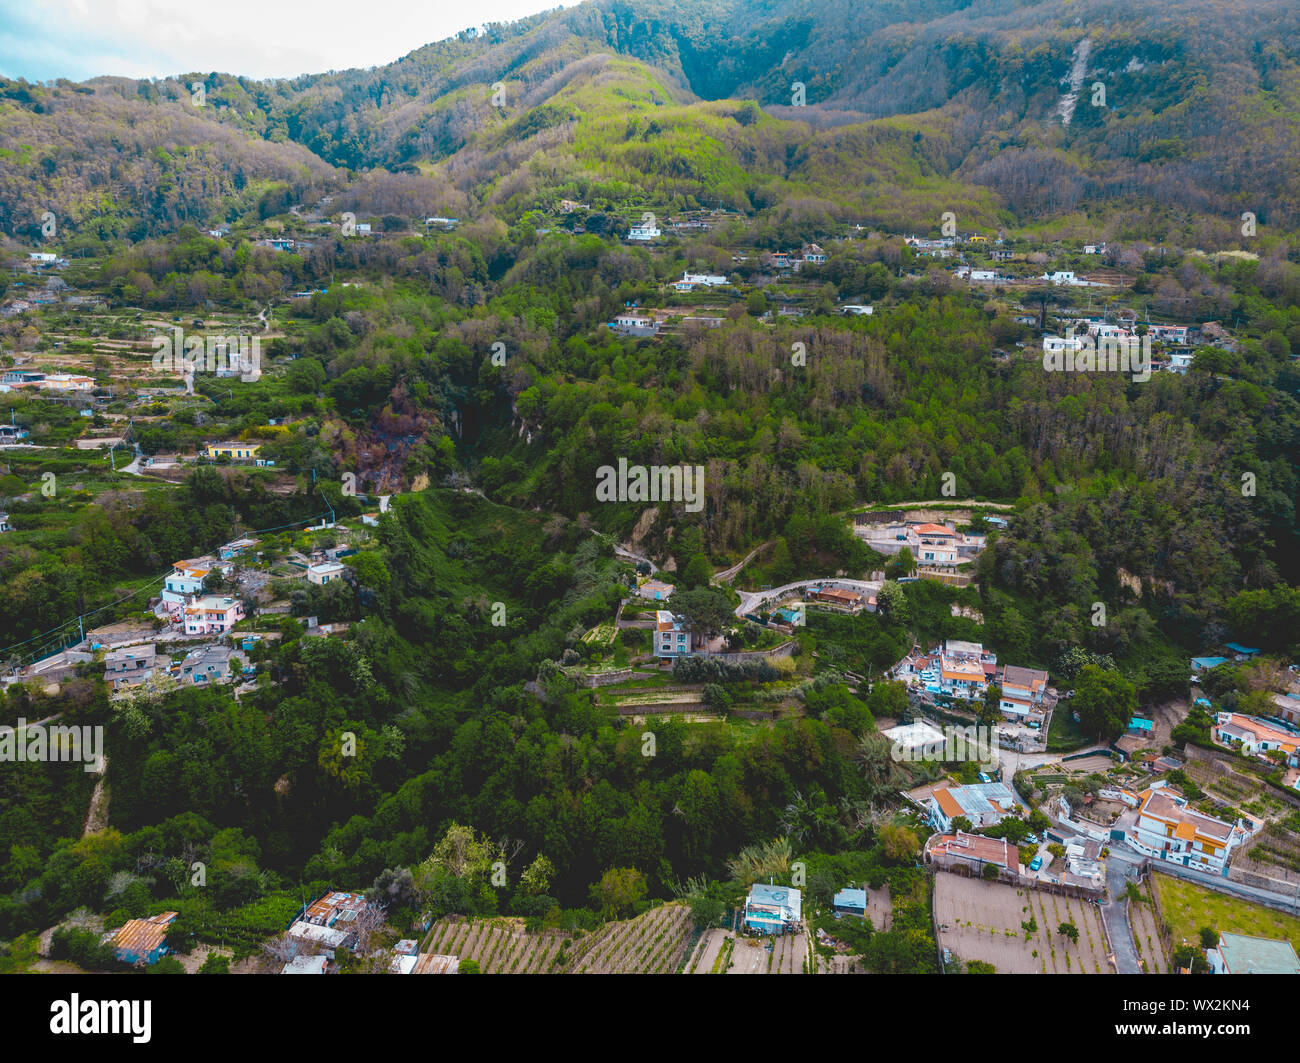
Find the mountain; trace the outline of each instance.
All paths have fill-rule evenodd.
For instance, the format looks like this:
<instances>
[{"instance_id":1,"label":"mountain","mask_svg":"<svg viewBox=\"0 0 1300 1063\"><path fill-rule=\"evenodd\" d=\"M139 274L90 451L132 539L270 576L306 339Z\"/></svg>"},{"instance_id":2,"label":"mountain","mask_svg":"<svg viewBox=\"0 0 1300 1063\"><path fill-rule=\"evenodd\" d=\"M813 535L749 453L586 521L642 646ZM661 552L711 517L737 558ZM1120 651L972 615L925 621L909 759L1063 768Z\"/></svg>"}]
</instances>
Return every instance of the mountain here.
<instances>
[{"instance_id":1,"label":"mountain","mask_svg":"<svg viewBox=\"0 0 1300 1063\"><path fill-rule=\"evenodd\" d=\"M100 78L82 85L0 84L0 150L6 160L0 230L36 238L45 208L105 237L164 231L183 221L232 218L276 183L293 193L343 184L367 170L405 171L411 180L398 187L370 177L370 190L405 188L397 197L411 212L491 210L510 220L561 194L625 210L675 201L719 202L751 215L772 207L901 229L932 229L943 209L978 227L1104 218L1117 235L1179 234L1208 246L1232 243L1245 210L1263 225L1293 226L1300 214L1300 11L1285 0L1183 0L1134 12L1115 0L897 0L869 5L805 0L706 0L700 3L596 1L428 45L387 66L270 82L197 72L159 83ZM794 83L802 83L805 106L792 106ZM194 106L193 84L203 85L203 106Z\"/></svg>"}]
</instances>

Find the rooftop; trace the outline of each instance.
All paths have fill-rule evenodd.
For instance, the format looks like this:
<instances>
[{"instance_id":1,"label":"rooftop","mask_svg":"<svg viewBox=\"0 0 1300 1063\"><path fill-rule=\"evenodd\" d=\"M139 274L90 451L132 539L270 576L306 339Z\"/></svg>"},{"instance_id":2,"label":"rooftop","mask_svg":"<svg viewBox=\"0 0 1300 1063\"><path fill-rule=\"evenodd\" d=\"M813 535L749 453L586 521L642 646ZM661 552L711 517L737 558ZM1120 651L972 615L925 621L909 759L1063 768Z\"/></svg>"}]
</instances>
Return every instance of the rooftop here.
<instances>
[{"instance_id":1,"label":"rooftop","mask_svg":"<svg viewBox=\"0 0 1300 1063\"><path fill-rule=\"evenodd\" d=\"M1218 949L1228 970L1234 974L1300 974L1300 961L1292 945L1288 941L1226 933L1222 933Z\"/></svg>"},{"instance_id":2,"label":"rooftop","mask_svg":"<svg viewBox=\"0 0 1300 1063\"><path fill-rule=\"evenodd\" d=\"M1019 866L1019 848L1004 840L969 834L959 831L954 834L938 836L927 843L926 850L933 855L941 854L952 855L993 864L1014 870Z\"/></svg>"},{"instance_id":3,"label":"rooftop","mask_svg":"<svg viewBox=\"0 0 1300 1063\"><path fill-rule=\"evenodd\" d=\"M150 953L163 944L169 924L180 914L171 910L147 918L130 920L121 927L113 937L113 945L119 949L125 949L140 955Z\"/></svg>"},{"instance_id":4,"label":"rooftop","mask_svg":"<svg viewBox=\"0 0 1300 1063\"><path fill-rule=\"evenodd\" d=\"M1198 834L1221 843L1229 840L1234 829L1232 825L1194 811L1185 806L1173 792L1164 788L1156 790L1145 790L1139 796L1142 802L1139 808L1140 814L1152 816L1176 825L1176 836L1191 838ZM1187 823L1192 835L1179 834L1177 829Z\"/></svg>"}]
</instances>

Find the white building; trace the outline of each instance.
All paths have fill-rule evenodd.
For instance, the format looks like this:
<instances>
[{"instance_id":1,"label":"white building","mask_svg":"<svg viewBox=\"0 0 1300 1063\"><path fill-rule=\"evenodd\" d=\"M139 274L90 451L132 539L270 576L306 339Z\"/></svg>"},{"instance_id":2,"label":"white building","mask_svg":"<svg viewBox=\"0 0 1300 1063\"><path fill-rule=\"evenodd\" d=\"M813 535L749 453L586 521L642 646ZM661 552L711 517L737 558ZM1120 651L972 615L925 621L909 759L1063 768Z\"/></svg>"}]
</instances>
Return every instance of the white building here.
<instances>
[{"instance_id":1,"label":"white building","mask_svg":"<svg viewBox=\"0 0 1300 1063\"><path fill-rule=\"evenodd\" d=\"M1048 679L1048 673L1042 670L1004 665L1000 676L1001 696L999 707L1001 712L1008 717L1024 719L1042 714Z\"/></svg>"},{"instance_id":2,"label":"white building","mask_svg":"<svg viewBox=\"0 0 1300 1063\"><path fill-rule=\"evenodd\" d=\"M637 225L630 228L626 239L632 241L648 241L656 239L662 235L661 231L657 226L651 225Z\"/></svg>"},{"instance_id":3,"label":"white building","mask_svg":"<svg viewBox=\"0 0 1300 1063\"><path fill-rule=\"evenodd\" d=\"M1066 351L1077 351L1083 348L1084 344L1083 338L1078 336L1061 337L1053 334L1045 334L1042 339L1043 353L1062 353Z\"/></svg>"},{"instance_id":4,"label":"white building","mask_svg":"<svg viewBox=\"0 0 1300 1063\"><path fill-rule=\"evenodd\" d=\"M684 271L681 282L693 285L714 286L726 285L728 281L726 277L722 275L718 275L701 273L692 273L688 271Z\"/></svg>"},{"instance_id":5,"label":"white building","mask_svg":"<svg viewBox=\"0 0 1300 1063\"><path fill-rule=\"evenodd\" d=\"M330 561L309 566L306 573L308 582L322 586L341 578L346 566L339 563Z\"/></svg>"},{"instance_id":6,"label":"white building","mask_svg":"<svg viewBox=\"0 0 1300 1063\"><path fill-rule=\"evenodd\" d=\"M799 931L801 924L801 891L793 887L755 883L746 899L743 921L745 929L765 934L780 934Z\"/></svg>"},{"instance_id":7,"label":"white building","mask_svg":"<svg viewBox=\"0 0 1300 1063\"><path fill-rule=\"evenodd\" d=\"M654 642L655 654L662 662L690 654L693 647L693 638L684 619L666 610L658 610L656 614L656 626Z\"/></svg>"},{"instance_id":8,"label":"white building","mask_svg":"<svg viewBox=\"0 0 1300 1063\"><path fill-rule=\"evenodd\" d=\"M1004 783L995 782L946 787L934 790L926 803L929 819L936 830L946 833L951 832L955 818L963 816L969 820L973 829L992 826L1009 816L1017 816L1021 809L1012 791Z\"/></svg>"},{"instance_id":9,"label":"white building","mask_svg":"<svg viewBox=\"0 0 1300 1063\"><path fill-rule=\"evenodd\" d=\"M1146 856L1178 863L1192 868L1217 874L1225 874L1231 852L1250 836L1241 822L1230 824L1190 809L1186 798L1158 783L1140 793L1135 826L1125 832L1125 841L1132 848Z\"/></svg>"},{"instance_id":10,"label":"white building","mask_svg":"<svg viewBox=\"0 0 1300 1063\"><path fill-rule=\"evenodd\" d=\"M161 594L162 601L172 607L171 611L175 613L195 595L203 592L205 580L212 570L212 566L201 560L182 560L174 564L172 573L166 577Z\"/></svg>"},{"instance_id":11,"label":"white building","mask_svg":"<svg viewBox=\"0 0 1300 1063\"><path fill-rule=\"evenodd\" d=\"M946 735L925 720L919 720L912 723L898 726L886 730L881 733L904 755L904 759L922 759L941 756L946 744Z\"/></svg>"},{"instance_id":12,"label":"white building","mask_svg":"<svg viewBox=\"0 0 1300 1063\"><path fill-rule=\"evenodd\" d=\"M1225 712L1219 712L1216 717L1216 723L1212 730L1212 737L1218 743L1237 750L1244 754L1260 756L1270 751L1279 751L1284 754L1288 765L1297 766L1300 747L1300 735L1285 728L1247 715Z\"/></svg>"},{"instance_id":13,"label":"white building","mask_svg":"<svg viewBox=\"0 0 1300 1063\"><path fill-rule=\"evenodd\" d=\"M638 587L638 596L656 601L664 601L671 597L675 589L675 585L654 579L648 579Z\"/></svg>"}]
</instances>

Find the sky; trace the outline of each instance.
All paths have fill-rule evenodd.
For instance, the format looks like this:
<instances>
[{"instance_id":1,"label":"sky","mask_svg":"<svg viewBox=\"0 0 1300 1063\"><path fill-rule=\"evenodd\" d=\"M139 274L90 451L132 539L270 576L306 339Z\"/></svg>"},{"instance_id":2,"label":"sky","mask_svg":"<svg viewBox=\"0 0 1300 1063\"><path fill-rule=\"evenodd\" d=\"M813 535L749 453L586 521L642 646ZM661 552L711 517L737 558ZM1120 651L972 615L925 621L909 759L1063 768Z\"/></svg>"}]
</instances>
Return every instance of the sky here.
<instances>
[{"instance_id":1,"label":"sky","mask_svg":"<svg viewBox=\"0 0 1300 1063\"><path fill-rule=\"evenodd\" d=\"M574 0L477 0L469 5L439 0L366 0L361 4L339 0L0 0L0 75L40 82L62 77L77 81L101 75L147 78L194 72L222 72L262 79L386 64L425 44L452 36L463 29L495 21L510 21L553 8L573 5Z\"/></svg>"}]
</instances>

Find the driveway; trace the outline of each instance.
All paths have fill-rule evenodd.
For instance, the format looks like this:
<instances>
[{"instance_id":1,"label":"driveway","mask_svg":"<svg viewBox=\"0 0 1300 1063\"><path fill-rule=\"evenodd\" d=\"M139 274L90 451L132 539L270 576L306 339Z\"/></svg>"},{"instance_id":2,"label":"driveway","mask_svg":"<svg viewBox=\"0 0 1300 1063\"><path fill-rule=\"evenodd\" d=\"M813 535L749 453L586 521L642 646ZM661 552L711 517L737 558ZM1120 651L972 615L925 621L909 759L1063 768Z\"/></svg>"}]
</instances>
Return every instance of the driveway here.
<instances>
[{"instance_id":1,"label":"driveway","mask_svg":"<svg viewBox=\"0 0 1300 1063\"><path fill-rule=\"evenodd\" d=\"M1109 937L1118 972L1122 974L1141 974L1142 970L1130 925L1124 893L1126 882L1136 881L1139 868L1125 861L1115 861L1112 848L1112 857L1106 861L1106 879L1110 900L1100 905L1101 916Z\"/></svg>"}]
</instances>

